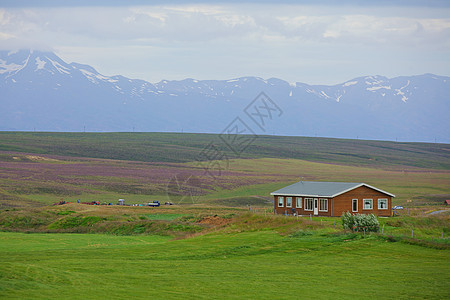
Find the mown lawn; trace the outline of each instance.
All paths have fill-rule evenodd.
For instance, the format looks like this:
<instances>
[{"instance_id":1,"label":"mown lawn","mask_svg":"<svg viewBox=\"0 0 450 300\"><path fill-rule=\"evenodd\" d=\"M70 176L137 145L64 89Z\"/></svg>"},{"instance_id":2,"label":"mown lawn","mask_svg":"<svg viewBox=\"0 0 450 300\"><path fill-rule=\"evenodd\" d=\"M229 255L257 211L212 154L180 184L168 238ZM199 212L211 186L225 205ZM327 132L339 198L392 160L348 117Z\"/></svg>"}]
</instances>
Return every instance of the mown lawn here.
<instances>
[{"instance_id":1,"label":"mown lawn","mask_svg":"<svg viewBox=\"0 0 450 300\"><path fill-rule=\"evenodd\" d=\"M154 236L118 236L94 234L42 234L0 233L0 298L28 298L121 299L132 298L243 299L365 299L370 298L399 299L448 299L450 295L448 284L450 277L450 254L448 250L438 250L396 242L386 242L374 237L364 238L353 235L321 235L317 232L300 232L293 236L283 236L270 230L264 231L233 233L218 232L183 240L172 240L168 237Z\"/></svg>"}]
</instances>

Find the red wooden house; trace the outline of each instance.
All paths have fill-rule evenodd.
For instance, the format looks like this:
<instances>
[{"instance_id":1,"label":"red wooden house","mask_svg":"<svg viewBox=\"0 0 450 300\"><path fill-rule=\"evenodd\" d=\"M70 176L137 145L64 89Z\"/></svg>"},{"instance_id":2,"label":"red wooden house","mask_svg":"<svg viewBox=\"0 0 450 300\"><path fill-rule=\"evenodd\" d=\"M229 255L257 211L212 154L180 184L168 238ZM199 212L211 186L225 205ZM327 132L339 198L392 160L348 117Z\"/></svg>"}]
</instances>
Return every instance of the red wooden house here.
<instances>
[{"instance_id":1,"label":"red wooden house","mask_svg":"<svg viewBox=\"0 0 450 300\"><path fill-rule=\"evenodd\" d=\"M274 197L274 209L277 214L292 214L322 216L341 216L343 212L366 214L374 214L378 216L391 216L392 200L395 195L364 183L332 182L322 182L300 181L271 193Z\"/></svg>"}]
</instances>

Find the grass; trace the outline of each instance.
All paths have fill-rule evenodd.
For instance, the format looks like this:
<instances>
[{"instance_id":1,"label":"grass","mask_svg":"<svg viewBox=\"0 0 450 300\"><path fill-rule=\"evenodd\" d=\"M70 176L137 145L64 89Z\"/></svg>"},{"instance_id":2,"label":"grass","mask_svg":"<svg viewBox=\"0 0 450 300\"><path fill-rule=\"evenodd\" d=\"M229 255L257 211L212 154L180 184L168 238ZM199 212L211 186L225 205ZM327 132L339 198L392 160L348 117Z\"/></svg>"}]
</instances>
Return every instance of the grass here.
<instances>
[{"instance_id":1,"label":"grass","mask_svg":"<svg viewBox=\"0 0 450 300\"><path fill-rule=\"evenodd\" d=\"M245 231L276 230L283 234L288 234L296 230L302 229L322 230L326 233L342 232L342 223L339 217L288 217L280 215L273 215L272 207L228 207L208 206L204 204L190 205L153 207L101 206L95 206L79 204L67 204L60 206L8 210L0 211L0 230L34 233L41 233L45 232L54 233L107 233L117 235L139 235L146 234L167 235L182 238L199 233L204 234L212 230L224 230L240 232ZM450 237L450 214L424 216L420 213L411 214L393 218L379 218L380 224L384 234L400 239L412 237L418 239L439 243L443 242L448 248L444 238Z\"/></svg>"},{"instance_id":2,"label":"grass","mask_svg":"<svg viewBox=\"0 0 450 300\"><path fill-rule=\"evenodd\" d=\"M117 236L105 235L0 233L0 297L5 298L28 298L32 295L33 299L90 298L136 298L195 299L202 298L231 299L254 298L268 299L279 298L288 299L309 298L322 299L339 298L346 299L365 298L369 295L374 298L413 298L444 299L450 296L447 283L450 278L450 252L401 243L386 242L373 237L365 238L353 234L325 235L313 232L283 235L271 230L250 232L232 233L219 232L182 240L173 240L159 236Z\"/></svg>"},{"instance_id":3,"label":"grass","mask_svg":"<svg viewBox=\"0 0 450 300\"><path fill-rule=\"evenodd\" d=\"M450 145L294 137L260 136L237 160L216 135L159 133L52 133L0 132L0 230L9 232L0 232L0 298L79 298L170 298L263 298L324 298L413 298L442 299L450 297L446 282L450 279L449 246L449 214L427 216L430 211L442 209L441 202L450 195ZM356 234L342 230L339 218L271 216L270 192L301 179L305 180L365 182L395 194L394 203L407 207L398 218L379 218L384 234ZM206 178L195 161L204 147L213 141L231 159L212 163L229 165L216 179ZM192 199L177 190L167 193L168 181L176 175L178 179L192 178L201 195ZM177 205L160 207L96 206L77 204L77 198L82 202L116 203L119 198L125 199L127 204L171 201ZM74 203L58 206L45 206L62 200Z\"/></svg>"},{"instance_id":4,"label":"grass","mask_svg":"<svg viewBox=\"0 0 450 300\"><path fill-rule=\"evenodd\" d=\"M229 158L235 158L233 152L222 142L217 134L161 133L61 133L39 132L0 132L0 151L11 151L25 153L60 155L74 157L88 157L150 162L186 162L204 159L199 153L212 142ZM299 137L267 136L260 136L241 154L241 158L290 158L310 161L335 163L377 167L382 166L410 166L423 168L450 169L449 154L450 144L414 143L402 143L382 141L349 140L343 139Z\"/></svg>"},{"instance_id":5,"label":"grass","mask_svg":"<svg viewBox=\"0 0 450 300\"><path fill-rule=\"evenodd\" d=\"M252 213L245 209L197 205L148 207L94 206L73 203L60 206L12 210L0 212L0 229L35 233L0 232L0 298L32 298L41 299L72 298L202 298L296 298L300 294L307 298L365 298L368 294L376 298L416 298L441 299L450 296L446 284L450 271L448 244L449 216L380 218L381 225L385 225L385 235L355 233L342 231L340 218L303 217L299 218L269 215L264 216L264 207ZM406 236L412 228L418 234L413 239ZM371 281L361 286L361 277ZM64 233L40 234L47 231ZM439 238L444 230L446 239Z\"/></svg>"},{"instance_id":6,"label":"grass","mask_svg":"<svg viewBox=\"0 0 450 300\"><path fill-rule=\"evenodd\" d=\"M178 218L185 216L184 214L145 214L139 217L142 219L147 220L164 220L171 221Z\"/></svg>"},{"instance_id":7,"label":"grass","mask_svg":"<svg viewBox=\"0 0 450 300\"><path fill-rule=\"evenodd\" d=\"M205 175L203 169L195 161L202 150L209 142L217 142L218 136L206 134L136 133L52 133L0 132L0 169L2 176L0 183L0 208L31 206L55 203L61 201L99 201L103 203L115 203L121 198L130 204L155 201L181 203L206 203L228 206L263 206L270 192L299 180L366 182L398 195L394 200L394 205L438 205L450 196L449 144L399 143L376 141L359 141L336 139L261 136L236 160L229 150L221 149L229 155L230 160L210 162L214 166L227 167L214 179ZM195 178L194 186L200 196L194 198L186 197L187 190L179 190L168 184L175 175L179 178Z\"/></svg>"}]
</instances>

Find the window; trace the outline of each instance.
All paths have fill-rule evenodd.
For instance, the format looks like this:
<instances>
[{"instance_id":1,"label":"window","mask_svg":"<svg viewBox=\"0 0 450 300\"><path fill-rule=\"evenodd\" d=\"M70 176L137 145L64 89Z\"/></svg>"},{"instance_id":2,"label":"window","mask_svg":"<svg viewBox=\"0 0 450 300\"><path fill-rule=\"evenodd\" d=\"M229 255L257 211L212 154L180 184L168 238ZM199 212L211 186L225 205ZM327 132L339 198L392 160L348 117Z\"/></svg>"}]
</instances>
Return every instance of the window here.
<instances>
[{"instance_id":1,"label":"window","mask_svg":"<svg viewBox=\"0 0 450 300\"><path fill-rule=\"evenodd\" d=\"M305 211L312 211L313 209L313 198L305 198Z\"/></svg>"},{"instance_id":2,"label":"window","mask_svg":"<svg viewBox=\"0 0 450 300\"><path fill-rule=\"evenodd\" d=\"M369 210L373 209L373 199L363 199L363 209L365 210Z\"/></svg>"},{"instance_id":3,"label":"window","mask_svg":"<svg viewBox=\"0 0 450 300\"><path fill-rule=\"evenodd\" d=\"M284 205L284 197L278 196L278 207L283 207Z\"/></svg>"},{"instance_id":4,"label":"window","mask_svg":"<svg viewBox=\"0 0 450 300\"><path fill-rule=\"evenodd\" d=\"M298 208L302 208L302 198L300 197L296 197L296 207Z\"/></svg>"},{"instance_id":5,"label":"window","mask_svg":"<svg viewBox=\"0 0 450 300\"><path fill-rule=\"evenodd\" d=\"M387 203L387 199L383 198L384 199L378 199L378 209L383 210L387 209L388 207Z\"/></svg>"},{"instance_id":6,"label":"window","mask_svg":"<svg viewBox=\"0 0 450 300\"><path fill-rule=\"evenodd\" d=\"M286 197L286 207L292 207L292 197Z\"/></svg>"},{"instance_id":7,"label":"window","mask_svg":"<svg viewBox=\"0 0 450 300\"><path fill-rule=\"evenodd\" d=\"M319 201L319 211L326 211L324 212L328 211L328 199L324 199L320 198Z\"/></svg>"},{"instance_id":8,"label":"window","mask_svg":"<svg viewBox=\"0 0 450 300\"><path fill-rule=\"evenodd\" d=\"M358 199L352 199L352 212L357 212L358 210Z\"/></svg>"}]
</instances>

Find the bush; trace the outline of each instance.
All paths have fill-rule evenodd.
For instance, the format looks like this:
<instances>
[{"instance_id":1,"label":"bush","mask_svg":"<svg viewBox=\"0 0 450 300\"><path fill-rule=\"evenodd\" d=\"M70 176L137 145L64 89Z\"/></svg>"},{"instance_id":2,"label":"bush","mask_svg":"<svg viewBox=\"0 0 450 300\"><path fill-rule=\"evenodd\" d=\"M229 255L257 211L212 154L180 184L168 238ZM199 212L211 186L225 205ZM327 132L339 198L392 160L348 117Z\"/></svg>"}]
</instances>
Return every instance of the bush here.
<instances>
[{"instance_id":1,"label":"bush","mask_svg":"<svg viewBox=\"0 0 450 300\"><path fill-rule=\"evenodd\" d=\"M344 229L358 230L367 231L378 232L380 227L379 223L375 215L371 214L367 215L363 214L357 214L353 215L348 212L342 214L341 218L343 225Z\"/></svg>"},{"instance_id":2,"label":"bush","mask_svg":"<svg viewBox=\"0 0 450 300\"><path fill-rule=\"evenodd\" d=\"M354 216L347 211L348 212L343 213L341 217L342 222L344 230L345 229L350 229L350 230L354 228Z\"/></svg>"}]
</instances>

